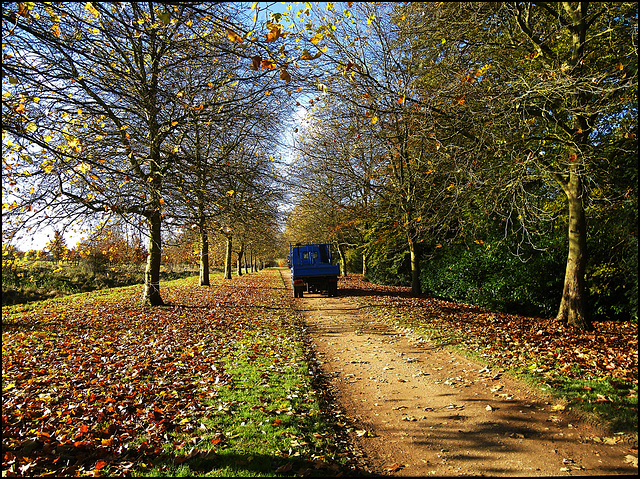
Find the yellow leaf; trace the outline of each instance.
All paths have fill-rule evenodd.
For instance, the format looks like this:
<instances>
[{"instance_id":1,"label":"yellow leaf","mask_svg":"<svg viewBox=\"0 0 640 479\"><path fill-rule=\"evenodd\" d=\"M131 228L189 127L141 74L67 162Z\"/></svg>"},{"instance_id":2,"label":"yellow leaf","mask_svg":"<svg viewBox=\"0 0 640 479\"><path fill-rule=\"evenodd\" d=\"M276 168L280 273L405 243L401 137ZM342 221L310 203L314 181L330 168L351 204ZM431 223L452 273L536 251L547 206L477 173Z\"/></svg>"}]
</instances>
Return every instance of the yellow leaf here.
<instances>
[{"instance_id":1,"label":"yellow leaf","mask_svg":"<svg viewBox=\"0 0 640 479\"><path fill-rule=\"evenodd\" d=\"M91 169L90 165L84 162L74 168L78 171L82 173L86 173L87 172Z\"/></svg>"},{"instance_id":2,"label":"yellow leaf","mask_svg":"<svg viewBox=\"0 0 640 479\"><path fill-rule=\"evenodd\" d=\"M91 2L87 2L85 5L85 10L86 10L92 14L97 18L99 15L99 13L97 9L93 6Z\"/></svg>"},{"instance_id":3,"label":"yellow leaf","mask_svg":"<svg viewBox=\"0 0 640 479\"><path fill-rule=\"evenodd\" d=\"M233 190L228 190L226 193L226 194L228 197L232 197L234 195L235 191Z\"/></svg>"},{"instance_id":4,"label":"yellow leaf","mask_svg":"<svg viewBox=\"0 0 640 479\"><path fill-rule=\"evenodd\" d=\"M321 33L316 33L316 35L311 39L311 43L315 45L316 45L323 39L324 35Z\"/></svg>"},{"instance_id":5,"label":"yellow leaf","mask_svg":"<svg viewBox=\"0 0 640 479\"><path fill-rule=\"evenodd\" d=\"M373 116L372 120L372 124L373 124L377 123L378 119L378 117L377 116Z\"/></svg>"}]
</instances>

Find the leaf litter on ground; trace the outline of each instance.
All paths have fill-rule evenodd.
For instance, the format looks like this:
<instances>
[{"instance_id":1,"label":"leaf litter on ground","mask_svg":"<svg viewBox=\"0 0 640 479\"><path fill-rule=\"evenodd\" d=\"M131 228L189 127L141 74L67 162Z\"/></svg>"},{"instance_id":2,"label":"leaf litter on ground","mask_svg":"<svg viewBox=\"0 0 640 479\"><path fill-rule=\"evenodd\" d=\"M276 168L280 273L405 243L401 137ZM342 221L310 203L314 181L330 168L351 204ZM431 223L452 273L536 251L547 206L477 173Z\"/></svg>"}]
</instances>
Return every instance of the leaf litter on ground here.
<instances>
[{"instance_id":1,"label":"leaf litter on ground","mask_svg":"<svg viewBox=\"0 0 640 479\"><path fill-rule=\"evenodd\" d=\"M108 475L119 476L153 474L172 475L194 464L189 474L203 474L216 469L218 460L233 443L243 440L236 415L239 405L258 400L268 424L259 426L280 439L289 449L265 452L269 459L258 469L248 469L253 474L271 474L291 463L284 461L289 455L301 458L300 450L292 450L292 436L307 446L309 464L319 471L326 464L326 473L335 473L336 464L331 463L338 445L330 430L285 428L284 418L297 414L296 407L314 401L307 371L294 373L302 376L295 392L281 391L271 397L270 385L290 367L304 370L304 353L295 329L295 313L288 305L291 301L278 272L266 272L225 280L214 276L210 287L197 287L197 277L163 283L164 307L149 308L141 305L141 286L104 290L12 307L3 307L2 338L2 436L3 470L7 476L40 475ZM243 361L261 372L252 384L236 370ZM233 456L238 468L229 473L241 473L246 461L242 452ZM229 398L238 391L242 400Z\"/></svg>"}]
</instances>

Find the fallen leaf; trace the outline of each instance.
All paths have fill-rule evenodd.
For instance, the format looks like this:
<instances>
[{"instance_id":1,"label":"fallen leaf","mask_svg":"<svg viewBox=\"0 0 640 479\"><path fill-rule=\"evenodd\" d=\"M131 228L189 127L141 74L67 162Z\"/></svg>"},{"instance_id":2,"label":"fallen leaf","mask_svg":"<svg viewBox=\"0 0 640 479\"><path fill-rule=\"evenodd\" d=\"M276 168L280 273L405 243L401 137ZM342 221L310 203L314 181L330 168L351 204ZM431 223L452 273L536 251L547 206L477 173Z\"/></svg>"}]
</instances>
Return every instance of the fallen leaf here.
<instances>
[{"instance_id":1,"label":"fallen leaf","mask_svg":"<svg viewBox=\"0 0 640 479\"><path fill-rule=\"evenodd\" d=\"M384 470L391 472L396 472L404 468L405 466L399 463L391 463L393 464L388 464L384 466L383 467Z\"/></svg>"}]
</instances>

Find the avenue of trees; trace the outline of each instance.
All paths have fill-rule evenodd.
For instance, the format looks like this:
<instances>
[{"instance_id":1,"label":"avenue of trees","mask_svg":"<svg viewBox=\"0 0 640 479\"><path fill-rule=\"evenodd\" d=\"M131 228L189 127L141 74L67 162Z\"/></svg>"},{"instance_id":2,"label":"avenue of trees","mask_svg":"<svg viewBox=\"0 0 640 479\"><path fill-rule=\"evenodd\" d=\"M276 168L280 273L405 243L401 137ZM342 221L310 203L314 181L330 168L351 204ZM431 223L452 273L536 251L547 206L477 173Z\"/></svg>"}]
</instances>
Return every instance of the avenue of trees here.
<instances>
[{"instance_id":1,"label":"avenue of trees","mask_svg":"<svg viewBox=\"0 0 640 479\"><path fill-rule=\"evenodd\" d=\"M279 122L286 113L284 69L277 68L270 49L279 38L258 39L257 9L237 3L172 4L148 2L25 3L3 3L2 23L3 41L3 241L43 224L69 224L87 217L118 217L143 230L148 238L144 301L147 305L162 305L159 283L163 228L194 227L201 237L201 284L208 284L208 234L222 233L231 249L233 237L243 250L275 233L279 192L273 181Z\"/></svg>"},{"instance_id":2,"label":"avenue of trees","mask_svg":"<svg viewBox=\"0 0 640 479\"><path fill-rule=\"evenodd\" d=\"M321 58L324 73L312 112L297 140L298 203L288 223L293 232L302 218L343 247L354 248L363 255L355 260L372 280L409 281L416 296L426 284L431 295L448 287L436 282L454 269L463 270L467 288L473 283L468 277L485 278L498 270L502 281L515 270L523 288L555 288L557 320L589 331L594 307L588 296L617 296L617 309L637 318L637 3L536 2L413 2L405 4L357 3L321 12L313 19L327 51ZM546 282L550 269L565 280ZM516 256L522 261L514 268L507 267Z\"/></svg>"},{"instance_id":3,"label":"avenue of trees","mask_svg":"<svg viewBox=\"0 0 640 479\"><path fill-rule=\"evenodd\" d=\"M6 2L2 14L3 56L3 239L14 241L37 225L71 224L85 218L118 218L148 237L144 302L161 306L159 279L163 242L177 228L198 236L201 286L208 284L210 238L223 238L226 250L225 277L231 276L233 254L239 269L243 255L275 248L283 238L294 241L333 240L344 271L357 269L370 280L410 284L414 295L426 293L473 301L480 297L491 300L516 292L543 309L553 305L558 320L588 331L595 311L637 317L637 2L511 2L299 3L273 9L274 3L89 2L61 3ZM283 237L279 233L279 205L293 200ZM279 160L283 153L291 164L285 173ZM289 134L294 144L281 147Z\"/></svg>"}]
</instances>

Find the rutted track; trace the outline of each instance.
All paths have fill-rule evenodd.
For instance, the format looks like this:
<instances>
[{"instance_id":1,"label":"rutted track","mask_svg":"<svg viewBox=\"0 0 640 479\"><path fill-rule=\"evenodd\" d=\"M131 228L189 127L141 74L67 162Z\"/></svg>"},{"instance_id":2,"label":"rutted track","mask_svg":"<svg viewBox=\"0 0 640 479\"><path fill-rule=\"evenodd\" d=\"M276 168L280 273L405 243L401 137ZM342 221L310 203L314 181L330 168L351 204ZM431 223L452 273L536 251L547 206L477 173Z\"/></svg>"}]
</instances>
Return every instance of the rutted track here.
<instances>
[{"instance_id":1,"label":"rutted track","mask_svg":"<svg viewBox=\"0 0 640 479\"><path fill-rule=\"evenodd\" d=\"M452 475L528 476L636 474L638 468L627 461L628 449L619 445L610 445L594 442L591 438L604 436L604 431L567 413L563 405L541 395L520 382L453 352L413 338L409 332L368 317L366 311L340 295L335 298L312 294L293 300L295 306L303 315L309 340L324 375L329 378L339 405L356 425L351 433L353 442L362 452L369 469L376 473L407 476ZM289 272L283 271L284 282L290 288Z\"/></svg>"}]
</instances>

